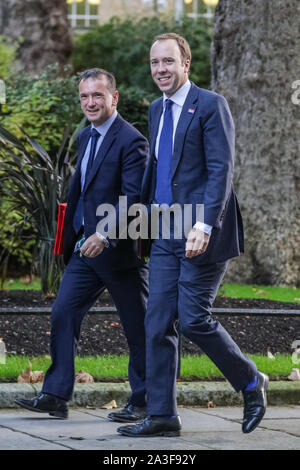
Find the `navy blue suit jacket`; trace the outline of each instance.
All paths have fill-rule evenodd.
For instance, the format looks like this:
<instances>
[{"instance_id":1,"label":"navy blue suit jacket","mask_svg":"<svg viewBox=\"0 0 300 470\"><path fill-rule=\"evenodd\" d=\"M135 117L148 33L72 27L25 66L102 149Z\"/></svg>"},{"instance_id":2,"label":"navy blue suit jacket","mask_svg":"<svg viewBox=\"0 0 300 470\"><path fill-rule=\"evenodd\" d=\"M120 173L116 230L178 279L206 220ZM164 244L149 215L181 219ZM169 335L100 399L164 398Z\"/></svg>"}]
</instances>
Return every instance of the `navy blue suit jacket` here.
<instances>
[{"instance_id":1,"label":"navy blue suit jacket","mask_svg":"<svg viewBox=\"0 0 300 470\"><path fill-rule=\"evenodd\" d=\"M173 198L172 203L185 204L204 204L204 222L213 227L211 237L206 252L190 261L197 264L205 263L220 262L239 255L244 249L243 227L242 220L236 196L233 189L232 182L234 163L234 125L228 105L224 97L213 92L199 88L193 82L183 107L177 127L175 136L171 175L172 192ZM156 183L156 172L155 143L158 131L159 123L163 110L163 97L152 102L149 111L150 159L146 168L143 180L141 201L146 204L152 203L154 199Z\"/></svg>"},{"instance_id":2,"label":"navy blue suit jacket","mask_svg":"<svg viewBox=\"0 0 300 470\"><path fill-rule=\"evenodd\" d=\"M114 205L118 214L119 195L127 196L128 207L133 204L140 201L141 184L146 163L149 156L149 147L147 139L131 125L118 115L105 136L96 157L91 171L85 184L83 197L84 205L84 217L85 237L87 238L96 232L97 225L102 217L96 215L97 207L106 203ZM76 236L73 226L73 218L81 191L81 164L90 136L90 125L81 131L78 138L78 155L76 169L70 184L67 201L67 208L64 233L64 260L67 265L74 249ZM110 246L104 249L102 253L94 258L89 258L89 262L99 269L111 270L128 268L141 265L141 261L137 255L137 242L129 239L123 240L111 241ZM116 221L118 226L118 215Z\"/></svg>"}]
</instances>

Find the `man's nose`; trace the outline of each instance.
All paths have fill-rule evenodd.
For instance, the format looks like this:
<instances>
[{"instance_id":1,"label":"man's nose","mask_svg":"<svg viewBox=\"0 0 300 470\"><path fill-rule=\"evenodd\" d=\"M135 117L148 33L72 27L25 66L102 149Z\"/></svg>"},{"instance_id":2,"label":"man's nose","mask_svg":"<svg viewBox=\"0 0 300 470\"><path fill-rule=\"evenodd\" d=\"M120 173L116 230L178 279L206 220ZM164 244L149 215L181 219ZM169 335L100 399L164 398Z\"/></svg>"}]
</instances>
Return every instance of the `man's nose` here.
<instances>
[{"instance_id":1,"label":"man's nose","mask_svg":"<svg viewBox=\"0 0 300 470\"><path fill-rule=\"evenodd\" d=\"M158 63L158 71L159 73L163 73L166 72L167 68L166 69L166 64L162 61Z\"/></svg>"},{"instance_id":2,"label":"man's nose","mask_svg":"<svg viewBox=\"0 0 300 470\"><path fill-rule=\"evenodd\" d=\"M90 106L93 106L95 104L95 100L93 96L91 95L89 96L88 97L88 103L86 103Z\"/></svg>"}]
</instances>

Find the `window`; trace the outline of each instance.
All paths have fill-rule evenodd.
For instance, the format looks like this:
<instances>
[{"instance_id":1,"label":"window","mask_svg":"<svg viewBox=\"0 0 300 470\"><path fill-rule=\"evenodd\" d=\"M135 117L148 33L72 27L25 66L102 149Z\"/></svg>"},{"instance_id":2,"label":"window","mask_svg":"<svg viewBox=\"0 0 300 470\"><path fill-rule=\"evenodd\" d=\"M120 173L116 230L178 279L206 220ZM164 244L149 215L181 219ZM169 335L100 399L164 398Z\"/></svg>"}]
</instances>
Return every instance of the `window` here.
<instances>
[{"instance_id":1,"label":"window","mask_svg":"<svg viewBox=\"0 0 300 470\"><path fill-rule=\"evenodd\" d=\"M155 5L155 1L153 0L142 0L142 4L143 3L145 7L153 7L153 9ZM167 0L156 0L158 9L159 8L166 8L167 6Z\"/></svg>"},{"instance_id":2,"label":"window","mask_svg":"<svg viewBox=\"0 0 300 470\"><path fill-rule=\"evenodd\" d=\"M202 0L184 0L184 13L189 17L195 18L200 17L206 17L211 18L213 15L213 11L211 5L208 4L211 2L206 2Z\"/></svg>"},{"instance_id":3,"label":"window","mask_svg":"<svg viewBox=\"0 0 300 470\"><path fill-rule=\"evenodd\" d=\"M74 28L78 27L79 28L88 28L97 26L99 23L99 19L98 12L99 4L94 4L94 1L90 3L88 0L67 0L68 6L68 18L72 27Z\"/></svg>"}]
</instances>

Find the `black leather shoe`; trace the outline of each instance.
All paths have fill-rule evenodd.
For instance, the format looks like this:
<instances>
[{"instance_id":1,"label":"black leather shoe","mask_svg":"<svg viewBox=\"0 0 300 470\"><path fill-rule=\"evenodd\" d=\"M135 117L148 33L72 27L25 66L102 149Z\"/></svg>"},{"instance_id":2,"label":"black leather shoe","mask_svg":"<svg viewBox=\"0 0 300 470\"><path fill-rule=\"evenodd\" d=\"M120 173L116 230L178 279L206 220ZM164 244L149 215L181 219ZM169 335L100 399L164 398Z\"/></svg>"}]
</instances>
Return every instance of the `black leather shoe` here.
<instances>
[{"instance_id":1,"label":"black leather shoe","mask_svg":"<svg viewBox=\"0 0 300 470\"><path fill-rule=\"evenodd\" d=\"M119 411L115 412L112 412L108 414L108 418L113 421L118 422L135 422L143 420L146 416L147 415L146 411L146 407L140 407L134 406L130 404L127 404L126 406Z\"/></svg>"},{"instance_id":2,"label":"black leather shoe","mask_svg":"<svg viewBox=\"0 0 300 470\"><path fill-rule=\"evenodd\" d=\"M253 431L259 424L263 417L266 411L267 403L266 391L268 387L269 380L268 376L258 371L257 378L258 376L258 382L255 388L249 391L243 391L244 403L244 414L243 418L242 429L243 433L249 433Z\"/></svg>"},{"instance_id":3,"label":"black leather shoe","mask_svg":"<svg viewBox=\"0 0 300 470\"><path fill-rule=\"evenodd\" d=\"M31 411L43 413L49 413L49 415L57 417L63 419L68 419L68 407L66 401L57 397L53 395L41 393L39 395L30 400L20 398L15 400L16 403L22 407Z\"/></svg>"},{"instance_id":4,"label":"black leather shoe","mask_svg":"<svg viewBox=\"0 0 300 470\"><path fill-rule=\"evenodd\" d=\"M180 436L181 422L179 416L172 418L166 418L158 416L147 416L143 421L135 425L131 426L123 426L118 428L117 430L120 434L131 437L153 437L162 436L169 437Z\"/></svg>"}]
</instances>

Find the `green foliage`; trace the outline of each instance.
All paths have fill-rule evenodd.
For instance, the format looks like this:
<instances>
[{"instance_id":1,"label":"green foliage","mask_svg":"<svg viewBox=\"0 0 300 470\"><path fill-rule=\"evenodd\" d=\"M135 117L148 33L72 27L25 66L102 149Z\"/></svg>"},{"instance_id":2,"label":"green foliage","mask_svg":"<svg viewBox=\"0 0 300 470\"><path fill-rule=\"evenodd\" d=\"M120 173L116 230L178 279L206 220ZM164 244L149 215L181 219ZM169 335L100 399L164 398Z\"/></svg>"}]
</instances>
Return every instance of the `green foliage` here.
<instances>
[{"instance_id":1,"label":"green foliage","mask_svg":"<svg viewBox=\"0 0 300 470\"><path fill-rule=\"evenodd\" d=\"M148 110L150 102L157 97L153 94L148 93L146 98L144 92L140 88L128 87L122 84L118 87L119 95L118 110L124 119L125 119L133 125L144 135L148 138Z\"/></svg>"},{"instance_id":2,"label":"green foliage","mask_svg":"<svg viewBox=\"0 0 300 470\"><path fill-rule=\"evenodd\" d=\"M26 265L32 261L32 249L35 244L35 230L32 234L30 223L24 220L25 213L23 217L16 211L10 201L1 198L0 207L0 245L3 249L2 254L2 258L7 253L13 253L14 257L16 257L21 265ZM23 238L18 235L21 230L23 234Z\"/></svg>"},{"instance_id":3,"label":"green foliage","mask_svg":"<svg viewBox=\"0 0 300 470\"><path fill-rule=\"evenodd\" d=\"M0 115L0 124L4 126L8 130L24 141L24 136L19 127L23 128L30 135L35 139L38 139L40 144L51 153L57 151L65 128L71 117L72 121L72 130L74 131L82 116L79 104L77 85L77 77L67 75L60 77L57 65L53 65L46 68L44 72L40 77L34 78L24 73L16 75L6 82L6 92L7 102L6 111L10 114L3 116ZM67 74L68 69L64 70Z\"/></svg>"},{"instance_id":4,"label":"green foliage","mask_svg":"<svg viewBox=\"0 0 300 470\"><path fill-rule=\"evenodd\" d=\"M110 22L77 37L73 55L73 66L77 72L92 67L100 67L113 72L119 84L129 87L142 89L145 97L149 93L160 94L151 78L149 64L149 50L154 37L158 34L170 31L175 32L185 37L189 42L193 55L190 77L198 86L208 87L210 80L210 46L212 38L212 29L204 19L197 21L185 17L180 23L173 20L161 20L157 18L144 18L136 23L130 19L123 21L114 17Z\"/></svg>"},{"instance_id":5,"label":"green foliage","mask_svg":"<svg viewBox=\"0 0 300 470\"><path fill-rule=\"evenodd\" d=\"M0 64L0 79L7 80L12 73L13 65L15 58L17 46L11 41L7 38L0 36L0 55L1 59Z\"/></svg>"},{"instance_id":6,"label":"green foliage","mask_svg":"<svg viewBox=\"0 0 300 470\"><path fill-rule=\"evenodd\" d=\"M50 156L41 146L26 133L21 130L27 141L27 146L23 145L23 142L0 125L0 140L3 144L0 149L0 186L3 196L11 205L12 210L20 223L17 232L11 235L12 242L21 238L28 226L32 227L32 232L36 234L34 247L35 253L39 255L39 267L41 278L41 287L44 294L52 293L57 291L63 269L63 263L61 257L54 255L53 250L56 231L58 203L66 200L67 189L74 169L75 155L70 150L77 136L81 126L79 126L67 145L68 136L70 132L71 122L66 130L58 152ZM6 248L8 253L13 252L13 245Z\"/></svg>"}]
</instances>

